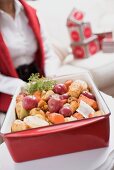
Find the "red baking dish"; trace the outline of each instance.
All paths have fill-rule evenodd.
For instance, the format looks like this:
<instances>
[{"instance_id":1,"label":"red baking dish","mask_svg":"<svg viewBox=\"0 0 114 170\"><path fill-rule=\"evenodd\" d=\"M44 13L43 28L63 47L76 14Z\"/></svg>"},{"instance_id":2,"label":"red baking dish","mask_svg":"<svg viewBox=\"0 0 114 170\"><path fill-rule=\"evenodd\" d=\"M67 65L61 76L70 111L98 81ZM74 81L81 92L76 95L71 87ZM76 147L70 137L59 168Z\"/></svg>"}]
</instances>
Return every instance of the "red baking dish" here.
<instances>
[{"instance_id":1,"label":"red baking dish","mask_svg":"<svg viewBox=\"0 0 114 170\"><path fill-rule=\"evenodd\" d=\"M96 87L94 82L91 77L89 73L81 73L79 74L71 75L54 78L58 81L56 82L61 82L61 83L69 79L75 80L78 79L86 81L94 94L95 94L100 109L102 109L105 113L105 115L97 117L79 120L61 124L48 126L26 130L18 132L15 132L11 133L11 125L12 123L15 119L15 112L16 96L18 95L22 88L17 89L16 93L13 98L5 119L3 126L1 130L1 135L2 135L10 153L15 162L21 162L35 159L53 156L63 154L93 149L104 147L108 146L109 142L110 130L110 124L109 120L110 112L104 100Z\"/></svg>"}]
</instances>

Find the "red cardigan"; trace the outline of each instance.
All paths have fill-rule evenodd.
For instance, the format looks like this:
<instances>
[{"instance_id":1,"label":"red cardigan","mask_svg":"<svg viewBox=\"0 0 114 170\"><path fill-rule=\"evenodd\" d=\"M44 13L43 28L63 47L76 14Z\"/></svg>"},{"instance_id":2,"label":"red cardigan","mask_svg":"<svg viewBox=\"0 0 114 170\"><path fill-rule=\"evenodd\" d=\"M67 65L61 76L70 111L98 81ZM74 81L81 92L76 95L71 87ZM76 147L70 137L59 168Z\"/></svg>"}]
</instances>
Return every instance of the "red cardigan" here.
<instances>
[{"instance_id":1,"label":"red cardigan","mask_svg":"<svg viewBox=\"0 0 114 170\"><path fill-rule=\"evenodd\" d=\"M40 71L40 74L44 75L44 55L42 39L41 37L40 26L36 13L35 9L28 5L25 1L26 0L19 0L23 6L25 11L26 16L28 17L29 23L36 37L36 39L38 43L38 50L36 54L36 58L35 59L37 64ZM10 54L6 45L0 32L0 73L4 74L4 75L13 77L17 78L18 76L18 75L15 68L14 67ZM3 94L5 93L0 93L0 111L5 112L6 112L8 108L11 101L12 96L11 95Z\"/></svg>"}]
</instances>

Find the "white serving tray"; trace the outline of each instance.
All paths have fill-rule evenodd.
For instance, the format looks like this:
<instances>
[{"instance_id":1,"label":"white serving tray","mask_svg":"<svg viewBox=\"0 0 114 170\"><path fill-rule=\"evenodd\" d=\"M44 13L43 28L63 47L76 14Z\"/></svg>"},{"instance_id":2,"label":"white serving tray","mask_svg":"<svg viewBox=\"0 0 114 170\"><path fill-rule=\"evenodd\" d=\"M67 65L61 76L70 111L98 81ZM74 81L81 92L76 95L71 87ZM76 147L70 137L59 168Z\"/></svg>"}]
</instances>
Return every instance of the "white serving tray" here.
<instances>
[{"instance_id":1,"label":"white serving tray","mask_svg":"<svg viewBox=\"0 0 114 170\"><path fill-rule=\"evenodd\" d=\"M70 79L75 80L79 79L80 80L86 81L89 86L89 88L93 89L92 90L92 93L96 96L97 102L99 106L99 109L104 111L104 113L109 114L110 112L103 98L100 94L99 91L96 86L89 72L83 73L85 72L83 72L79 73L70 75L59 76L54 78L54 80L55 80L59 83L64 83L65 81ZM13 97L12 101L8 110L7 115L4 122L2 127L1 129L1 133L3 134L10 133L11 131L11 126L13 122L16 118L15 109L16 101L16 97L22 90L26 84L25 82L22 86L17 89L15 95Z\"/></svg>"}]
</instances>

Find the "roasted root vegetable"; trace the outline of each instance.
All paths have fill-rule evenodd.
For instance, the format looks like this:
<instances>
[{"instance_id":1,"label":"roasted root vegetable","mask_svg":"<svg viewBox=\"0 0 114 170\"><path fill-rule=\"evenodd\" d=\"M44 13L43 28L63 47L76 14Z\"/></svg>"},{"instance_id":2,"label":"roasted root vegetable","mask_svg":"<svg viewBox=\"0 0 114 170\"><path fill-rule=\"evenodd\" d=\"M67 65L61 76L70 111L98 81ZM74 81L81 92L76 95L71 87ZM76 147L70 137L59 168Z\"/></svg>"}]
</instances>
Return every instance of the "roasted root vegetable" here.
<instances>
[{"instance_id":1,"label":"roasted root vegetable","mask_svg":"<svg viewBox=\"0 0 114 170\"><path fill-rule=\"evenodd\" d=\"M25 93L20 93L16 98L16 106L15 108L17 120L14 121L11 128L13 132L23 130L25 130L29 128L34 128L44 126L57 124L72 121L76 121L84 119L91 118L98 116L104 115L105 113L101 110L99 109L97 101L95 96L90 90L90 88L86 82L82 80L66 80L65 82L59 83L51 79L49 79L42 77L41 78L37 75L35 74L30 77L29 82L24 92Z\"/></svg>"}]
</instances>

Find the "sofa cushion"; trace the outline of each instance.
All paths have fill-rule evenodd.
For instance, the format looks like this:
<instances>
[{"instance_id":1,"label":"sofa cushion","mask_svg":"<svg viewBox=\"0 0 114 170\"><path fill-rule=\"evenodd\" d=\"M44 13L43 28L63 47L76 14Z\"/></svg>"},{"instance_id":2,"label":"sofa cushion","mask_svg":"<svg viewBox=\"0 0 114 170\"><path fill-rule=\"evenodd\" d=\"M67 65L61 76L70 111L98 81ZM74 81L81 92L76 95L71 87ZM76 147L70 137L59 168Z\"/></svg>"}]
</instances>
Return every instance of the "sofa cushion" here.
<instances>
[{"instance_id":1,"label":"sofa cushion","mask_svg":"<svg viewBox=\"0 0 114 170\"><path fill-rule=\"evenodd\" d=\"M80 67L86 69L91 72L92 75L98 87L103 90L104 89L108 88L112 86L114 87L114 53L107 54L107 53L98 52L98 53L86 59L80 60L76 60L70 59L70 64L75 65L73 66ZM67 62L68 64L68 61Z\"/></svg>"}]
</instances>

